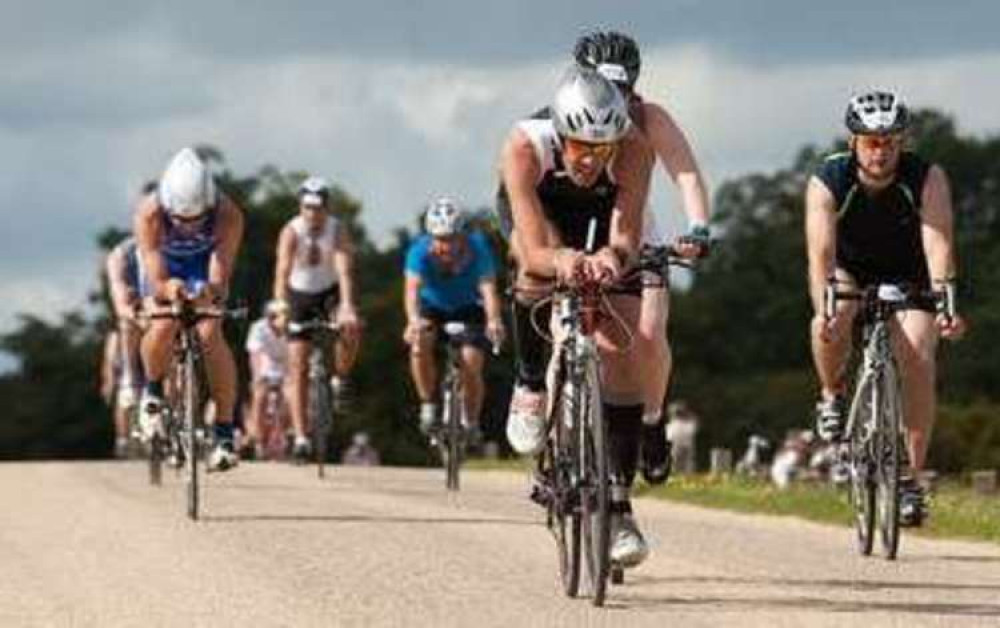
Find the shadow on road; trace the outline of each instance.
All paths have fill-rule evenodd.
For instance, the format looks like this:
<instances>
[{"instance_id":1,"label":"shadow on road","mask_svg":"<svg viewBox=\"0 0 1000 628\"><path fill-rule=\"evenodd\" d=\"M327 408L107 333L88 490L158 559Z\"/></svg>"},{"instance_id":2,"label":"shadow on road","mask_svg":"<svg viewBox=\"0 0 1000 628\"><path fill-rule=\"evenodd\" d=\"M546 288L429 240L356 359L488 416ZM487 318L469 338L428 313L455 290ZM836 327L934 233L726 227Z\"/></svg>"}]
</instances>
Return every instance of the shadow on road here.
<instances>
[{"instance_id":1,"label":"shadow on road","mask_svg":"<svg viewBox=\"0 0 1000 628\"><path fill-rule=\"evenodd\" d=\"M826 597L803 597L790 592L787 596L735 597L689 595L681 597L661 597L645 596L632 589L626 598L615 600L612 604L619 608L660 610L667 608L696 608L714 609L726 612L760 610L796 610L832 613L855 613L884 612L906 614L983 617L1000 617L1000 605L983 603L932 602L860 600L837 600ZM1000 592L1000 585L943 582L889 582L861 580L715 577L644 577L638 574L628 581L639 586L646 584L770 586L814 589L832 591L868 592L888 590L965 591Z\"/></svg>"},{"instance_id":2,"label":"shadow on road","mask_svg":"<svg viewBox=\"0 0 1000 628\"><path fill-rule=\"evenodd\" d=\"M205 515L201 520L208 523L244 523L267 522L316 523L363 523L386 524L419 524L442 525L499 525L540 527L544 524L538 520L503 518L402 517L371 515L317 515L244 514L240 515Z\"/></svg>"}]
</instances>

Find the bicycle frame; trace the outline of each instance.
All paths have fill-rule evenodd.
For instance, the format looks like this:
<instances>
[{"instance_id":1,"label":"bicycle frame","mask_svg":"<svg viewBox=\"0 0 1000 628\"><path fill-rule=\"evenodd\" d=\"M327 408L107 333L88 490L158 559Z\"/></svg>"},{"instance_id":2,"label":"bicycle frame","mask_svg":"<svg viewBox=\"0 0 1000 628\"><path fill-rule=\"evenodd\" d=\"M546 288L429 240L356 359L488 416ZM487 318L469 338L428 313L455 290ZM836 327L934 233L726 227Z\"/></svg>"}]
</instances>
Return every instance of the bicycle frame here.
<instances>
[{"instance_id":1,"label":"bicycle frame","mask_svg":"<svg viewBox=\"0 0 1000 628\"><path fill-rule=\"evenodd\" d=\"M318 336L311 339L310 346L308 373L309 388L307 406L307 412L314 445L317 467L317 475L322 480L325 476L325 468L335 404L330 383L331 371L328 363L336 361L337 340L340 332L338 324L322 319L318 319L299 323L295 322L289 324L289 330L294 333L301 331L310 331Z\"/></svg>"}]
</instances>

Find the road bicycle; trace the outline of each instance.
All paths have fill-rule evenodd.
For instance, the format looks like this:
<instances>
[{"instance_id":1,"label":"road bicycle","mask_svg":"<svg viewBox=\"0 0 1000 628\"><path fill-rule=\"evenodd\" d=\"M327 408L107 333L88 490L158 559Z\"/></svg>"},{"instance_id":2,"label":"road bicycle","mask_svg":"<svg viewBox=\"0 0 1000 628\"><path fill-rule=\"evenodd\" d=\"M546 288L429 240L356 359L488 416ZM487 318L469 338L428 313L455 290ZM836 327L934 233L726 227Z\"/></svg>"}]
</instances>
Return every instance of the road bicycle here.
<instances>
[{"instance_id":1,"label":"road bicycle","mask_svg":"<svg viewBox=\"0 0 1000 628\"><path fill-rule=\"evenodd\" d=\"M311 336L308 373L307 420L310 429L318 477L325 478L325 467L328 460L334 413L342 404L339 396L342 392L331 385L332 374L329 364L335 364L337 343L341 332L338 324L322 317L306 321L289 323L289 332L295 334L307 333Z\"/></svg>"}]
</instances>

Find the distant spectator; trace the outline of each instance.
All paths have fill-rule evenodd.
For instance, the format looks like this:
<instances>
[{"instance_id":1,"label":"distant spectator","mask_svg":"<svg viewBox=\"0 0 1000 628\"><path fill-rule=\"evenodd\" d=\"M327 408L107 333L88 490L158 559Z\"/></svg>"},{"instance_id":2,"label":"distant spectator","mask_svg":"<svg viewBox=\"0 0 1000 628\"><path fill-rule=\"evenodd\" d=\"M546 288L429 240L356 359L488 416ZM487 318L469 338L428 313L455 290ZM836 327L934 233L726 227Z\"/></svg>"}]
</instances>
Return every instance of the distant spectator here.
<instances>
[{"instance_id":1,"label":"distant spectator","mask_svg":"<svg viewBox=\"0 0 1000 628\"><path fill-rule=\"evenodd\" d=\"M770 450L771 446L769 441L765 438L756 434L752 434L748 439L747 449L741 459L737 464L735 469L737 474L747 475L755 477L764 477L768 468L764 460L766 451Z\"/></svg>"},{"instance_id":2,"label":"distant spectator","mask_svg":"<svg viewBox=\"0 0 1000 628\"><path fill-rule=\"evenodd\" d=\"M667 437L672 446L673 468L677 473L694 473L696 469L695 454L699 419L684 401L677 401L668 405L668 412L669 422L667 426Z\"/></svg>"},{"instance_id":3,"label":"distant spectator","mask_svg":"<svg viewBox=\"0 0 1000 628\"><path fill-rule=\"evenodd\" d=\"M345 452L342 459L342 464L346 465L363 466L378 466L380 463L380 457L378 452L370 443L369 435L365 432L361 431L355 433L352 439L352 443Z\"/></svg>"}]
</instances>

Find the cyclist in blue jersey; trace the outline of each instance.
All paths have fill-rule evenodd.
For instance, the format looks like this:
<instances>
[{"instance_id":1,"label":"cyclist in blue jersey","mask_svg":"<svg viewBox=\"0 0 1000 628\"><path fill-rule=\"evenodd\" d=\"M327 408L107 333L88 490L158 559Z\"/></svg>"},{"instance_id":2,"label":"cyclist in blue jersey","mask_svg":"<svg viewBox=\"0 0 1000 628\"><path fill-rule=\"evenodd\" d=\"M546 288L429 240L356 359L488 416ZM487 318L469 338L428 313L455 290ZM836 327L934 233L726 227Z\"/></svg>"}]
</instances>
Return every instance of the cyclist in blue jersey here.
<instances>
[{"instance_id":1,"label":"cyclist in blue jersey","mask_svg":"<svg viewBox=\"0 0 1000 628\"><path fill-rule=\"evenodd\" d=\"M411 370L420 400L420 426L425 433L430 433L438 426L439 418L436 401L437 371L434 359L434 348L441 327L448 322L463 322L472 325L474 330L463 339L461 374L469 433L474 441L479 433L478 424L484 393L482 374L485 350L491 343L498 347L504 336L500 302L496 285L496 262L490 245L484 235L477 231L467 232L464 216L454 200L440 197L429 206L425 218L426 234L417 239L406 253L404 300L407 323L403 338L410 346Z\"/></svg>"},{"instance_id":2,"label":"cyclist in blue jersey","mask_svg":"<svg viewBox=\"0 0 1000 628\"><path fill-rule=\"evenodd\" d=\"M226 301L236 256L242 239L244 221L240 208L229 198L217 190L210 169L191 148L184 148L174 156L162 176L156 193L147 195L140 203L135 218L135 232L140 258L142 296L158 303L174 303L189 299L204 305ZM198 331L204 350L205 364L216 412L214 424L215 442L208 463L210 470L228 470L239 462L233 444L233 415L236 398L236 370L232 353L223 335L219 318L199 322ZM145 439L163 430L163 380L168 370L179 323L168 319L152 320L142 340L141 350L147 381L140 406L140 423Z\"/></svg>"}]
</instances>

